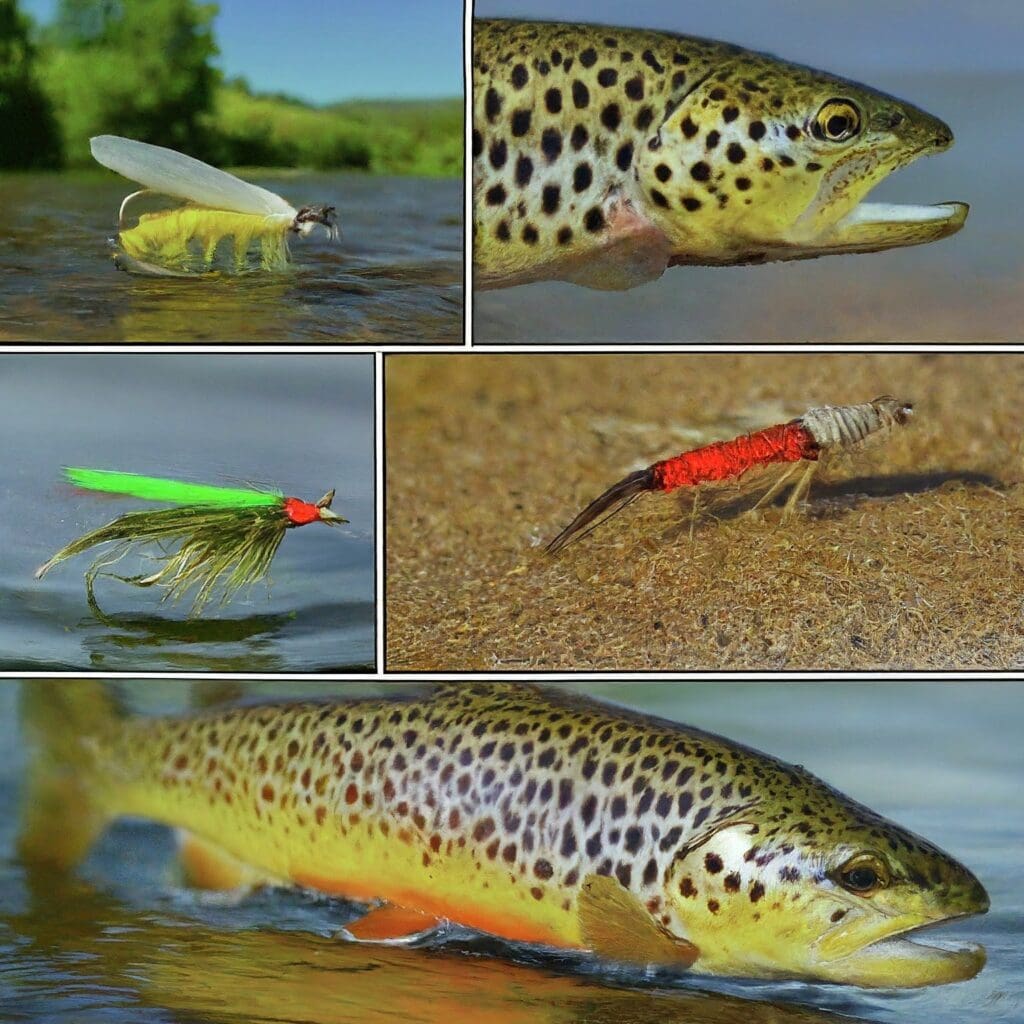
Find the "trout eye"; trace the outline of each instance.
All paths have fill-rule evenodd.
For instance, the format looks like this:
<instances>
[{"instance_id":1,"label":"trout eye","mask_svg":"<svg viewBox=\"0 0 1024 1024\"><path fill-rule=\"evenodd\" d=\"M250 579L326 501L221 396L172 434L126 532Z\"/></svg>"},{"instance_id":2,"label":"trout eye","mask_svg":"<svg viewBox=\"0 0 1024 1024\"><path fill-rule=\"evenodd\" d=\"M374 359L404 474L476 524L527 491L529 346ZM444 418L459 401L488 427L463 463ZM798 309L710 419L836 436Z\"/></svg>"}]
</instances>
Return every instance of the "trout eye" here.
<instances>
[{"instance_id":1,"label":"trout eye","mask_svg":"<svg viewBox=\"0 0 1024 1024\"><path fill-rule=\"evenodd\" d=\"M833 142L843 142L860 134L862 119L859 109L852 101L844 99L833 99L826 102L818 112L813 127L816 138Z\"/></svg>"},{"instance_id":2,"label":"trout eye","mask_svg":"<svg viewBox=\"0 0 1024 1024\"><path fill-rule=\"evenodd\" d=\"M839 869L838 878L841 885L848 890L862 896L869 895L887 886L890 880L888 868L879 858L871 854L862 854L856 856L847 862Z\"/></svg>"}]
</instances>

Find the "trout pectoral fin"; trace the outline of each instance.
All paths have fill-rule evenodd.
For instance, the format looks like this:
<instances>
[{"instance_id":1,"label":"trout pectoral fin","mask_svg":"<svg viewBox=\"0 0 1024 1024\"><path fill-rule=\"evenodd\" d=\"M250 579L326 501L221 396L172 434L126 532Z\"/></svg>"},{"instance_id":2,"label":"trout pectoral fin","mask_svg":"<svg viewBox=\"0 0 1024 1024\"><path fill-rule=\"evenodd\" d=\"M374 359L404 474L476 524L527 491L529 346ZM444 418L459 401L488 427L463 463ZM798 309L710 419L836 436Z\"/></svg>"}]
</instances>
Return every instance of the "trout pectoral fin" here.
<instances>
[{"instance_id":1,"label":"trout pectoral fin","mask_svg":"<svg viewBox=\"0 0 1024 1024\"><path fill-rule=\"evenodd\" d=\"M580 928L585 945L593 952L610 960L641 965L655 964L678 967L690 967L696 960L700 952L691 942L673 936L657 922L637 898L616 880L608 876L590 875L584 881L578 903Z\"/></svg>"},{"instance_id":2,"label":"trout pectoral fin","mask_svg":"<svg viewBox=\"0 0 1024 1024\"><path fill-rule=\"evenodd\" d=\"M179 850L179 862L185 885L204 890L226 891L255 888L262 885L277 884L276 880L239 861L216 844L181 829L178 834Z\"/></svg>"},{"instance_id":3,"label":"trout pectoral fin","mask_svg":"<svg viewBox=\"0 0 1024 1024\"><path fill-rule=\"evenodd\" d=\"M352 937L360 941L395 943L412 940L438 928L443 922L438 918L431 915L390 904L385 904L371 910L362 917L346 925L345 930Z\"/></svg>"},{"instance_id":4,"label":"trout pectoral fin","mask_svg":"<svg viewBox=\"0 0 1024 1024\"><path fill-rule=\"evenodd\" d=\"M581 247L579 251L567 257L565 264L555 276L575 284L598 290L627 290L659 279L667 269L672 252L670 240L663 231L628 201L613 197L606 201L602 210L606 227L597 237L596 246Z\"/></svg>"},{"instance_id":5,"label":"trout pectoral fin","mask_svg":"<svg viewBox=\"0 0 1024 1024\"><path fill-rule=\"evenodd\" d=\"M641 211L619 195L612 195L600 206L599 230L591 230L581 223L568 244L559 246L545 254L531 253L528 261L519 260L507 265L500 265L489 259L487 252L478 252L475 265L475 288L481 290L509 287L541 281L560 280L597 290L618 291L630 289L659 279L667 269L672 252L672 245L667 235Z\"/></svg>"}]
</instances>

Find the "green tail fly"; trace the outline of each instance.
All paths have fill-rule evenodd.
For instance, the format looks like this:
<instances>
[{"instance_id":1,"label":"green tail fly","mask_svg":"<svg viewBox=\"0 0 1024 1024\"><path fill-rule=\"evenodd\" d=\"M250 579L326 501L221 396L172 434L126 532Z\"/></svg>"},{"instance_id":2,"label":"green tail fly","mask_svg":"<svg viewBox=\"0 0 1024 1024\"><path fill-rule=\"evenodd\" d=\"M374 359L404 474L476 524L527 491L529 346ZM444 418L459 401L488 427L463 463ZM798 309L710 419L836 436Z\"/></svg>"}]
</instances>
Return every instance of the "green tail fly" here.
<instances>
[{"instance_id":1,"label":"green tail fly","mask_svg":"<svg viewBox=\"0 0 1024 1024\"><path fill-rule=\"evenodd\" d=\"M335 492L331 490L315 503L284 495L281 491L222 487L101 470L69 468L64 471L68 481L77 487L145 500L169 503L177 507L130 512L70 542L36 571L37 580L57 564L96 546L109 545L84 574L90 605L97 610L93 589L96 577L105 574L139 587L164 587L164 599L178 600L195 587L191 616L199 615L220 585L220 604L226 604L238 591L264 578L287 530L318 521L333 525L349 521L330 510ZM134 549L152 543L159 547L156 571L131 577L103 571L116 564Z\"/></svg>"}]
</instances>

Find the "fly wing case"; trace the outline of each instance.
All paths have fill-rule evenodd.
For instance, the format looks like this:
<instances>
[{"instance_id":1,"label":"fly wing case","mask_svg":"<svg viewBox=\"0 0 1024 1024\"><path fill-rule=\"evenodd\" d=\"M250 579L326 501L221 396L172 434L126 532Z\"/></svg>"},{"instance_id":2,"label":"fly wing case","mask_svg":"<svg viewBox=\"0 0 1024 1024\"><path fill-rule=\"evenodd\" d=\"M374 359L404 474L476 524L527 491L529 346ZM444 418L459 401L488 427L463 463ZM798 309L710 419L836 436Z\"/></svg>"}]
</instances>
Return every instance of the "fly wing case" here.
<instances>
[{"instance_id":1,"label":"fly wing case","mask_svg":"<svg viewBox=\"0 0 1024 1024\"><path fill-rule=\"evenodd\" d=\"M298 212L280 196L191 157L166 148L111 135L91 138L91 151L95 159L104 166L154 191L210 208L257 216L286 218L291 222Z\"/></svg>"}]
</instances>

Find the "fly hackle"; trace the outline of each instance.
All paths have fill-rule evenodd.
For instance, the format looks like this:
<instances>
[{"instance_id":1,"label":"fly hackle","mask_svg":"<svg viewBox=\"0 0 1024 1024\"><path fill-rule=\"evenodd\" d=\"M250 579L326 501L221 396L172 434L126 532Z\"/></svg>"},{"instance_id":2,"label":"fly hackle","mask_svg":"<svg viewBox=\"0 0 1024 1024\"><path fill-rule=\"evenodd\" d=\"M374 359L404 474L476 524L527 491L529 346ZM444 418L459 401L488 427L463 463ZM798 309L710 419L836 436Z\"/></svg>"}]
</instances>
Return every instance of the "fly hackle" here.
<instances>
[{"instance_id":1,"label":"fly hackle","mask_svg":"<svg viewBox=\"0 0 1024 1024\"><path fill-rule=\"evenodd\" d=\"M331 510L331 505L335 496L335 489L331 488L316 504L316 508L319 509L319 520L329 525L336 525L350 522L347 519Z\"/></svg>"},{"instance_id":2,"label":"fly hackle","mask_svg":"<svg viewBox=\"0 0 1024 1024\"><path fill-rule=\"evenodd\" d=\"M307 237L319 226L324 228L330 241L336 241L340 233L337 221L336 207L332 206L318 205L309 205L301 208L296 215L292 223L291 230L303 237Z\"/></svg>"}]
</instances>

